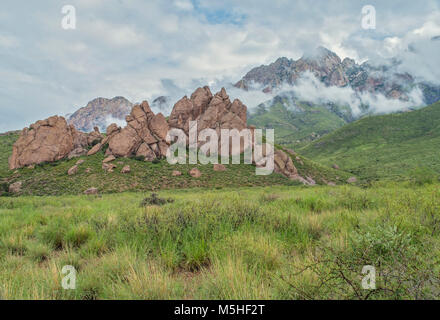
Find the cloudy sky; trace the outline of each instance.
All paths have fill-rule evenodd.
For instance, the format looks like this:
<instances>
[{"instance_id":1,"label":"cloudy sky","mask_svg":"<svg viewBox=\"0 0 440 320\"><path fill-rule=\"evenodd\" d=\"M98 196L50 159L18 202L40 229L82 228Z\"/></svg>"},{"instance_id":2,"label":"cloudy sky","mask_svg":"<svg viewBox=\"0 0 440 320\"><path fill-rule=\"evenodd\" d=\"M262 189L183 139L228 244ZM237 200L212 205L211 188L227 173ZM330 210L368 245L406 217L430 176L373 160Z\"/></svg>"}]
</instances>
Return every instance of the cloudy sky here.
<instances>
[{"instance_id":1,"label":"cloudy sky","mask_svg":"<svg viewBox=\"0 0 440 320\"><path fill-rule=\"evenodd\" d=\"M0 132L22 128L37 120L54 114L63 115L74 111L96 97L123 96L134 102L152 99L160 95L189 94L198 86L208 84L216 87L237 81L253 67L269 63L281 56L297 59L305 52L322 45L344 57L348 56L361 61L399 56L405 63L405 67L414 74L434 82L440 80L440 40L431 40L440 34L440 0L409 1L329 1L273 0L269 1L249 0L148 0L49 0L41 1L3 0L0 16ZM361 27L363 5L374 5L377 14L376 29L367 31ZM61 22L64 16L62 9L67 4L76 8L76 30L63 30ZM244 97L245 103L251 103L260 97ZM407 51L410 44L415 50Z\"/></svg>"}]
</instances>

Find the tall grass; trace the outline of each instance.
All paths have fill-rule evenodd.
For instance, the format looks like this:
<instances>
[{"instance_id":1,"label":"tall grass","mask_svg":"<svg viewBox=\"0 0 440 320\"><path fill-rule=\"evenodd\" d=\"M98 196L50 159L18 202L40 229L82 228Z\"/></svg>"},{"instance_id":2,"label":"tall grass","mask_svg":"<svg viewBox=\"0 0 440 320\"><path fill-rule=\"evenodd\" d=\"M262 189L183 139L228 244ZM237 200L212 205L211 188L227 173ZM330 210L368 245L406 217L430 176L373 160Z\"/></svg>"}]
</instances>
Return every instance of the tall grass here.
<instances>
[{"instance_id":1,"label":"tall grass","mask_svg":"<svg viewBox=\"0 0 440 320\"><path fill-rule=\"evenodd\" d=\"M378 185L363 189L351 186L306 188L290 187L251 188L212 190L185 190L160 192L158 196L175 200L160 206L140 206L147 194L134 193L94 196L0 198L0 297L7 299L338 299L417 299L439 297L440 191L438 184L415 186L411 184ZM360 289L363 264L374 264L378 271L378 290L373 293ZM77 290L65 290L61 288L62 267L73 264L77 271ZM341 276L342 271L357 290ZM329 276L332 280L322 284Z\"/></svg>"}]
</instances>

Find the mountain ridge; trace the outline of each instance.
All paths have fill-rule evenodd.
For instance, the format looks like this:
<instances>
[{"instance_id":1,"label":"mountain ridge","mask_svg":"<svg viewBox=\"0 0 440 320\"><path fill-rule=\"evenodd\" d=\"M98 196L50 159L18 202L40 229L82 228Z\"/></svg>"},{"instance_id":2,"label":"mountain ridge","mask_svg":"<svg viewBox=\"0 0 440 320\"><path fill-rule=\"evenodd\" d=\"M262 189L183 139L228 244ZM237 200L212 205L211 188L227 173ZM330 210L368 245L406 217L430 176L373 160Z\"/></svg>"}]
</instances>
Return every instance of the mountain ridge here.
<instances>
[{"instance_id":1,"label":"mountain ridge","mask_svg":"<svg viewBox=\"0 0 440 320\"><path fill-rule=\"evenodd\" d=\"M375 65L369 61L359 64L353 59L347 57L343 60L335 53L323 47L318 47L316 51L311 54L306 54L297 60L281 57L269 64L253 68L233 86L246 90L256 85L261 86L264 92L270 92L284 84L295 85L305 72L309 71L319 80L328 86L345 87L351 87L357 92L368 92L374 94L382 94L388 98L407 101L409 92L416 87L421 87L424 97L427 104L440 100L440 87L425 81L419 81L407 72L402 72L398 70L400 63L397 59L391 59L387 65Z\"/></svg>"},{"instance_id":2,"label":"mountain ridge","mask_svg":"<svg viewBox=\"0 0 440 320\"><path fill-rule=\"evenodd\" d=\"M74 125L76 129L85 132L91 132L97 126L101 131L105 131L106 127L114 121L123 121L130 112L134 104L122 96L116 96L110 99L101 97L96 98L88 102L86 106L79 109L68 117L68 123Z\"/></svg>"}]
</instances>

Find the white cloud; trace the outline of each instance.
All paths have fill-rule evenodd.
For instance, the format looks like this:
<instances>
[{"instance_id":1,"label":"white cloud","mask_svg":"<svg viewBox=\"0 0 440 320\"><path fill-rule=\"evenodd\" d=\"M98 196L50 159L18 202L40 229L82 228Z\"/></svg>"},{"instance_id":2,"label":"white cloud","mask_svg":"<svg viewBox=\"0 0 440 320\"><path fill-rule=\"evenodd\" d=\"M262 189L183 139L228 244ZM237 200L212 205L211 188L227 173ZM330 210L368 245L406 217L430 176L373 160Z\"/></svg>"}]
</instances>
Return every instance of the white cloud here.
<instances>
[{"instance_id":1,"label":"white cloud","mask_svg":"<svg viewBox=\"0 0 440 320\"><path fill-rule=\"evenodd\" d=\"M269 63L281 56L297 59L306 51L323 44L343 57L349 56L359 61L371 58L389 57L403 51L411 42L418 52L406 52L402 59L407 70L432 80L439 79L438 45L426 40L438 31L440 13L437 0L426 0L423 5L409 1L398 0L399 4L373 1L378 13L378 29L367 33L361 29L360 16L362 5L354 1L318 0L311 5L307 0L288 1L284 0L263 1L251 0L202 0L198 1L182 0L169 1L75 0L69 2L77 8L77 30L64 31L60 26L62 5L54 2L26 2L3 0L9 11L0 13L0 45L1 51L0 70L31 76L35 83L26 83L17 78L1 82L0 93L1 117L13 120L7 122L7 129L20 128L51 113L69 113L98 96L112 97L120 94L132 101L155 98L159 95L173 96L176 101L182 93L190 94L197 87L211 82L215 86L233 84L253 67ZM236 91L248 104L256 104L261 95ZM172 80L176 87L164 85L164 79ZM24 116L16 117L17 109Z\"/></svg>"},{"instance_id":2,"label":"white cloud","mask_svg":"<svg viewBox=\"0 0 440 320\"><path fill-rule=\"evenodd\" d=\"M194 9L193 4L188 0L175 0L174 3L175 6L180 9L186 11L190 11Z\"/></svg>"},{"instance_id":3,"label":"white cloud","mask_svg":"<svg viewBox=\"0 0 440 320\"><path fill-rule=\"evenodd\" d=\"M423 96L421 91L417 88L413 89L408 95L408 101L388 98L381 94L373 94L366 92L360 93L356 92L350 87L341 87L332 86L328 87L317 79L312 73L306 71L296 86L285 86L282 90L290 90L300 99L306 101L310 101L318 104L332 102L341 105L351 106L350 107L354 116L359 116L363 113L361 106L364 105L369 106L368 112L380 114L400 111L423 105Z\"/></svg>"},{"instance_id":4,"label":"white cloud","mask_svg":"<svg viewBox=\"0 0 440 320\"><path fill-rule=\"evenodd\" d=\"M0 33L0 47L9 48L14 48L18 46L19 45L19 41L16 37L6 34L4 34Z\"/></svg>"}]
</instances>

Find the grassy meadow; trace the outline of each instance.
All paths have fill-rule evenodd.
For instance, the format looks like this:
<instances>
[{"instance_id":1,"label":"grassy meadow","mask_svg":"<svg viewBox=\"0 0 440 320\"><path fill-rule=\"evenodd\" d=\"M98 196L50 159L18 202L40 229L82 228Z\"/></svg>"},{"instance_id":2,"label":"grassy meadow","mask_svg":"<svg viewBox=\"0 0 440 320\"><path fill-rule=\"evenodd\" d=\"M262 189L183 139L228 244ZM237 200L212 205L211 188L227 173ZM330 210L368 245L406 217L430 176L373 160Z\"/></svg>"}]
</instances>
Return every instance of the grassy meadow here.
<instances>
[{"instance_id":1,"label":"grassy meadow","mask_svg":"<svg viewBox=\"0 0 440 320\"><path fill-rule=\"evenodd\" d=\"M415 185L409 182L397 184L377 184L365 189L353 186L317 187L282 186L224 189L198 189L159 191L158 197L167 200L157 206L145 200L151 193L125 193L90 196L76 195L33 197L0 197L0 298L5 299L424 299L439 298L440 291L440 184ZM77 271L77 290L64 290L61 286L63 265L73 265ZM361 289L362 269L364 265L376 266L376 290Z\"/></svg>"}]
</instances>

